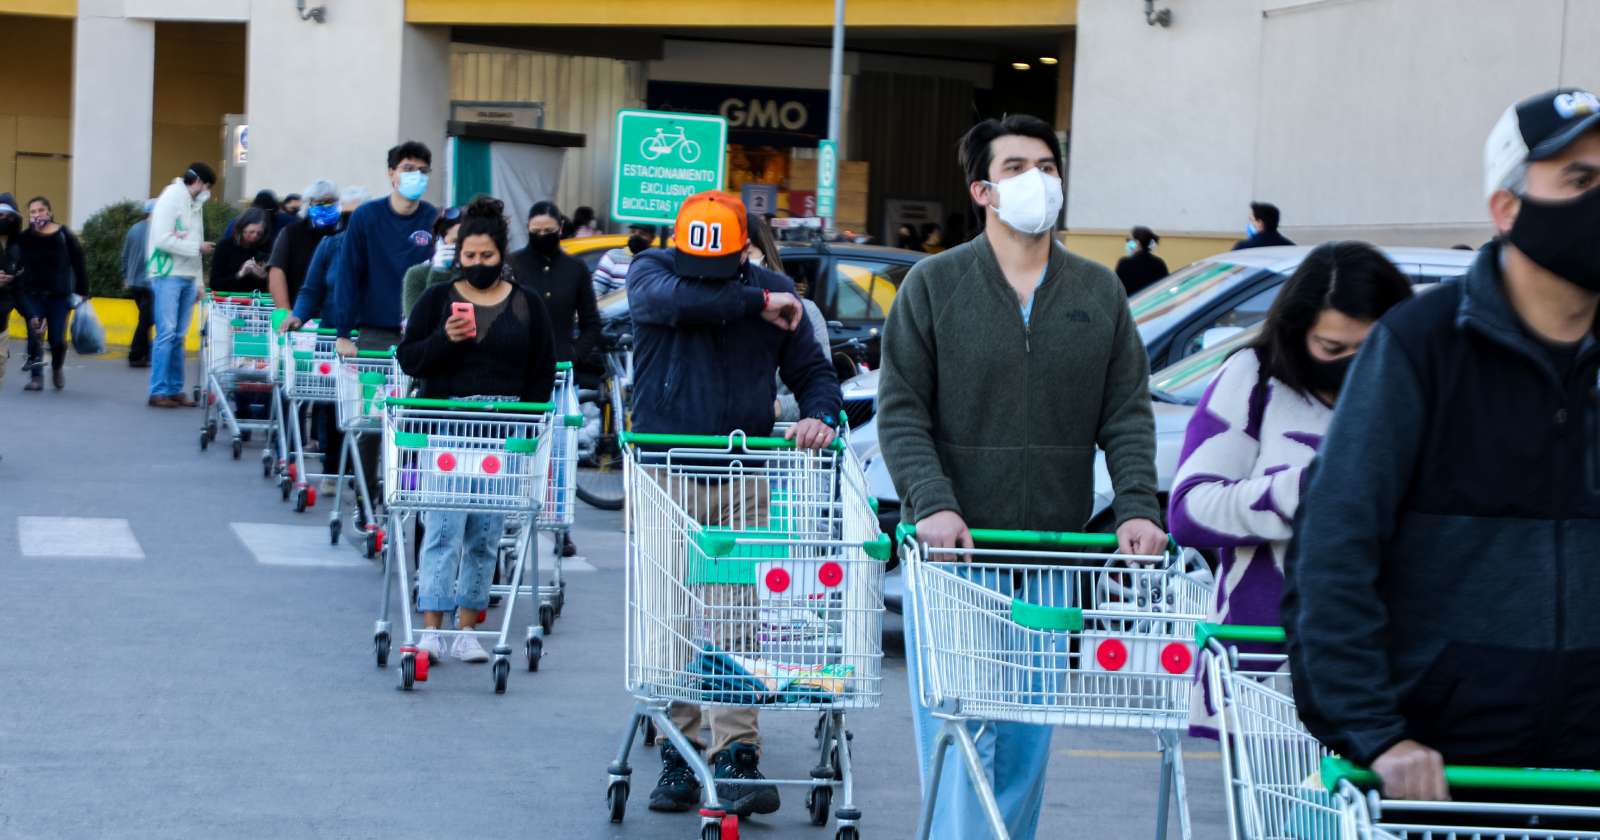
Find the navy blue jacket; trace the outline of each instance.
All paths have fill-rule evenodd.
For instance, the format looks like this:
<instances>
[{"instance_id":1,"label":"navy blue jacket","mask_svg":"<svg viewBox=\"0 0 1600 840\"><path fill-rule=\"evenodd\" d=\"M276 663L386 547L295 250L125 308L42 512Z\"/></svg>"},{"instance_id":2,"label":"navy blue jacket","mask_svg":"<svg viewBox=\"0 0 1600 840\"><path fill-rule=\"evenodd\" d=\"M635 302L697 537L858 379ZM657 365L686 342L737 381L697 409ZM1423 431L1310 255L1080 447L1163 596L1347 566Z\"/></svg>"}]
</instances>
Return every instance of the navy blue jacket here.
<instances>
[{"instance_id":1,"label":"navy blue jacket","mask_svg":"<svg viewBox=\"0 0 1600 840\"><path fill-rule=\"evenodd\" d=\"M803 321L795 332L787 332L763 320L764 291L794 293L794 285L785 275L747 265L738 277L724 281L679 277L675 272L672 251L657 248L635 256L627 278L629 306L634 328L634 388L633 429L644 433L725 434L738 430L752 436L770 435L774 424L775 370L798 399L802 417L834 420L843 403L836 374L816 343L809 323Z\"/></svg>"},{"instance_id":2,"label":"navy blue jacket","mask_svg":"<svg viewBox=\"0 0 1600 840\"><path fill-rule=\"evenodd\" d=\"M343 231L326 237L316 245L305 279L294 301L293 310L295 316L304 322L320 318L322 323L333 323L338 322L335 297L329 293L332 278L338 276Z\"/></svg>"},{"instance_id":3,"label":"navy blue jacket","mask_svg":"<svg viewBox=\"0 0 1600 840\"><path fill-rule=\"evenodd\" d=\"M323 321L345 338L362 326L397 331L406 313L401 312L403 276L410 267L431 258L433 252L432 227L437 215L436 207L422 201L410 216L400 216L391 208L388 195L366 203L354 211L343 233L338 273L331 276L334 307L324 313Z\"/></svg>"}]
</instances>

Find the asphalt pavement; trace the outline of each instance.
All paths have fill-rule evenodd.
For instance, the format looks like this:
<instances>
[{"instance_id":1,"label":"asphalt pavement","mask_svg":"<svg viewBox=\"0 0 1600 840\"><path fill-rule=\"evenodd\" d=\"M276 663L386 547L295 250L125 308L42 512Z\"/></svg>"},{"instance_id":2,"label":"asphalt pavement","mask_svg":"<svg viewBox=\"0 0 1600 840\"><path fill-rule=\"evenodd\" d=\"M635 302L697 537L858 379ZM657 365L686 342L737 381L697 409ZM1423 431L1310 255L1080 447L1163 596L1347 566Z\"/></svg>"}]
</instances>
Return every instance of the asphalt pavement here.
<instances>
[{"instance_id":1,"label":"asphalt pavement","mask_svg":"<svg viewBox=\"0 0 1600 840\"><path fill-rule=\"evenodd\" d=\"M328 500L298 515L261 476L259 436L236 463L225 446L198 451L199 411L147 408L144 375L119 359L70 357L65 392L22 393L16 352L0 400L0 585L14 620L0 656L0 838L416 838L429 837L694 838L699 830L695 816L654 814L644 806L659 765L655 750L635 747L633 793L624 823L609 823L604 800L606 769L633 703L624 688L622 654L624 559L621 515L580 506L574 537L583 559L570 565L568 599L537 674L514 666L506 695L494 695L489 666L445 662L415 692L399 692L395 670L375 667L371 638L380 596L380 565L362 558L354 545L327 545ZM1152 734L1080 729L1056 733L1041 837L1143 838L1152 836L1158 763ZM899 619L889 616L882 706L850 718L864 838L912 837L919 800ZM1225 837L1222 786L1214 742L1185 742L1194 837ZM770 776L805 777L811 765L811 714L764 713L764 771ZM801 789L785 789L779 813L742 821L745 837L832 839L834 829L809 826Z\"/></svg>"}]
</instances>

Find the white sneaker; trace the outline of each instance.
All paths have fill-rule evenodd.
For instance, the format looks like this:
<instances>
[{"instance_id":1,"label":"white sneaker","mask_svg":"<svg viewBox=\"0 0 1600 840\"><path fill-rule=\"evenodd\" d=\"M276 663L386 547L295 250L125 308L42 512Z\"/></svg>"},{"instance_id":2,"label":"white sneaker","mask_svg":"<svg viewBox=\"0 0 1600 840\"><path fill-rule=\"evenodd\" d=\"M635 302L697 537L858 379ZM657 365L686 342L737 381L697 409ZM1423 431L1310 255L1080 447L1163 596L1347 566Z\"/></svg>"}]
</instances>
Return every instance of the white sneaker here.
<instances>
[{"instance_id":1,"label":"white sneaker","mask_svg":"<svg viewBox=\"0 0 1600 840\"><path fill-rule=\"evenodd\" d=\"M425 631L420 634L418 646L419 651L428 654L431 664L435 664L444 656L444 647L442 638L438 633Z\"/></svg>"},{"instance_id":2,"label":"white sneaker","mask_svg":"<svg viewBox=\"0 0 1600 840\"><path fill-rule=\"evenodd\" d=\"M468 635L455 636L451 651L452 656L461 661L471 663L480 663L489 661L490 656L475 637Z\"/></svg>"}]
</instances>

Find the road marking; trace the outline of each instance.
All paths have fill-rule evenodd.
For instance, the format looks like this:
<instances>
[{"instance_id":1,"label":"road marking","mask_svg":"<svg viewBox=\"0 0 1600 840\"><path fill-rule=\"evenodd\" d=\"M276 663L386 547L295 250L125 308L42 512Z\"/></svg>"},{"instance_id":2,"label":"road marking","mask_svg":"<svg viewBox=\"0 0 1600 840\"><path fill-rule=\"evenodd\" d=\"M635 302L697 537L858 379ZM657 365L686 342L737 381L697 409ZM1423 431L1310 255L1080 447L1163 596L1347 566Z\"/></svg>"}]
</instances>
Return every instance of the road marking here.
<instances>
[{"instance_id":1,"label":"road marking","mask_svg":"<svg viewBox=\"0 0 1600 840\"><path fill-rule=\"evenodd\" d=\"M289 525L233 522L231 528L258 564L310 568L354 568L371 566L374 562L361 557L353 547L347 544L331 545L327 525Z\"/></svg>"},{"instance_id":2,"label":"road marking","mask_svg":"<svg viewBox=\"0 0 1600 840\"><path fill-rule=\"evenodd\" d=\"M1161 755L1159 751L1130 751L1070 749L1066 752L1069 758L1109 759L1159 759ZM1185 760L1198 760L1207 761L1220 759L1220 753L1215 751L1186 751L1182 754Z\"/></svg>"},{"instance_id":3,"label":"road marking","mask_svg":"<svg viewBox=\"0 0 1600 840\"><path fill-rule=\"evenodd\" d=\"M127 519L109 518L39 516L18 516L17 520L19 541L22 557L99 558L141 560L145 557Z\"/></svg>"}]
</instances>

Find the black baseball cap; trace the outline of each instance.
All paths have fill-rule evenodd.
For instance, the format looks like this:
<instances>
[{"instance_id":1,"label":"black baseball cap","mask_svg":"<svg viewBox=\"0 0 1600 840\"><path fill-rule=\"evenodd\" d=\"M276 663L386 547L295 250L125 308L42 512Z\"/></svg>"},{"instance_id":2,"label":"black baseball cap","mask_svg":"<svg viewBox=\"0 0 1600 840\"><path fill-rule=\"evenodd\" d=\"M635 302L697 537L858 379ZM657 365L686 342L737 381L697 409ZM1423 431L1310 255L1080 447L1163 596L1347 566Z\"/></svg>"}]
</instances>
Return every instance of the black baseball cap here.
<instances>
[{"instance_id":1,"label":"black baseball cap","mask_svg":"<svg viewBox=\"0 0 1600 840\"><path fill-rule=\"evenodd\" d=\"M1600 98L1588 91L1576 88L1564 88L1547 92L1524 100L1508 108L1492 130L1485 147L1485 192L1491 194L1500 189L1506 178L1524 163L1541 161L1557 156L1580 137L1600 126Z\"/></svg>"}]
</instances>

